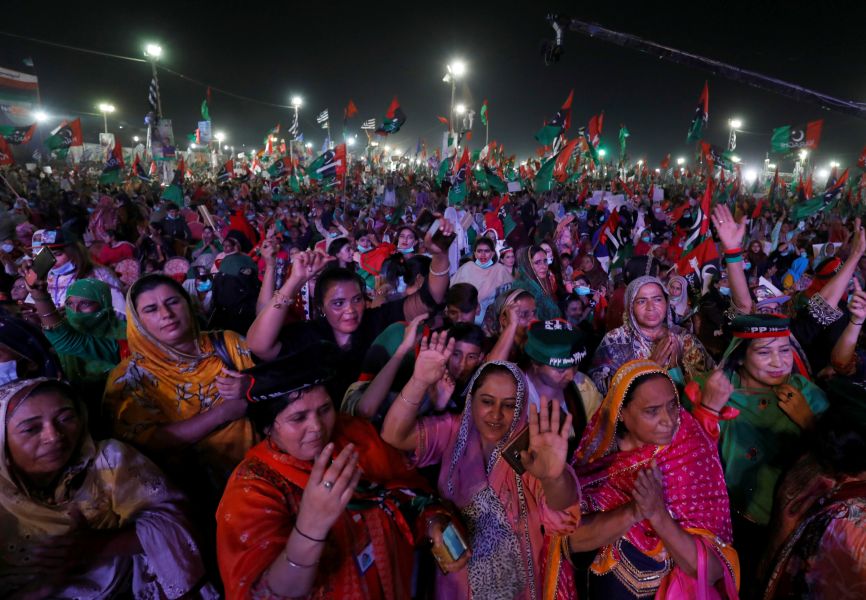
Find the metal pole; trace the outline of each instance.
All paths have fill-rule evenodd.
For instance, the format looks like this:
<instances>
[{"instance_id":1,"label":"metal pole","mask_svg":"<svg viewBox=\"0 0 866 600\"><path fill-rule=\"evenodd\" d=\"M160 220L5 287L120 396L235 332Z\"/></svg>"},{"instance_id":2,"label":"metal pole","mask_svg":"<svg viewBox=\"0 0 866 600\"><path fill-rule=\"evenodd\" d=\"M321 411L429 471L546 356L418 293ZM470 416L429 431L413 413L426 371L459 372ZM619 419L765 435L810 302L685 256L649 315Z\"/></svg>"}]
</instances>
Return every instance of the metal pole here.
<instances>
[{"instance_id":1,"label":"metal pole","mask_svg":"<svg viewBox=\"0 0 866 600\"><path fill-rule=\"evenodd\" d=\"M156 66L156 59L151 60L153 78L156 82L157 98L157 114L158 118L162 118L161 99L161 93L159 88L158 77Z\"/></svg>"},{"instance_id":2,"label":"metal pole","mask_svg":"<svg viewBox=\"0 0 866 600\"><path fill-rule=\"evenodd\" d=\"M449 134L455 130L454 123L454 119L453 115L454 109L455 91L456 81L455 77L452 73L451 78L451 99L449 117L449 123L450 129Z\"/></svg>"},{"instance_id":3,"label":"metal pole","mask_svg":"<svg viewBox=\"0 0 866 600\"><path fill-rule=\"evenodd\" d=\"M102 113L103 114L104 122L104 133L108 134L107 121L107 114L104 110Z\"/></svg>"},{"instance_id":4,"label":"metal pole","mask_svg":"<svg viewBox=\"0 0 866 600\"><path fill-rule=\"evenodd\" d=\"M489 119L485 119L485 127L486 131L485 136L485 147L489 145Z\"/></svg>"}]
</instances>

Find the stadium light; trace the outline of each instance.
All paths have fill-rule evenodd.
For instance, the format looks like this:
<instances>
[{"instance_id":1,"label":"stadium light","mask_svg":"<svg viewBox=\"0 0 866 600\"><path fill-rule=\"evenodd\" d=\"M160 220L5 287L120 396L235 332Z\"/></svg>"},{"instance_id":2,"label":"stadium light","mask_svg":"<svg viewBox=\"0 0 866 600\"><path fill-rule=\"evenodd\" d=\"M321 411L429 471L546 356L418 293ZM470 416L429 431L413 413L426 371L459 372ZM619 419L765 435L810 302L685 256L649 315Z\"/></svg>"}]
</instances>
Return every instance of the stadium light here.
<instances>
[{"instance_id":1,"label":"stadium light","mask_svg":"<svg viewBox=\"0 0 866 600\"><path fill-rule=\"evenodd\" d=\"M799 153L799 157L801 161L805 161L809 153L807 149L802 149Z\"/></svg>"},{"instance_id":2,"label":"stadium light","mask_svg":"<svg viewBox=\"0 0 866 600\"><path fill-rule=\"evenodd\" d=\"M44 111L38 110L33 113L33 115L34 119L38 122L43 122L49 119L49 117Z\"/></svg>"},{"instance_id":3,"label":"stadium light","mask_svg":"<svg viewBox=\"0 0 866 600\"><path fill-rule=\"evenodd\" d=\"M133 136L133 141L137 143L137 142L141 141L140 140L139 136Z\"/></svg>"},{"instance_id":4,"label":"stadium light","mask_svg":"<svg viewBox=\"0 0 866 600\"><path fill-rule=\"evenodd\" d=\"M303 101L301 97L296 95L291 98L291 104L294 108L298 108L302 105Z\"/></svg>"},{"instance_id":5,"label":"stadium light","mask_svg":"<svg viewBox=\"0 0 866 600\"><path fill-rule=\"evenodd\" d=\"M448 70L449 74L455 78L459 78L463 76L466 72L466 65L464 61L458 59L453 61L448 66Z\"/></svg>"},{"instance_id":6,"label":"stadium light","mask_svg":"<svg viewBox=\"0 0 866 600\"><path fill-rule=\"evenodd\" d=\"M603 149L599 149L598 152L599 157L604 158L604 157L606 154L606 150L602 148Z\"/></svg>"},{"instance_id":7,"label":"stadium light","mask_svg":"<svg viewBox=\"0 0 866 600\"><path fill-rule=\"evenodd\" d=\"M685 163L685 158L682 157L678 157L676 160L677 165L681 166L682 165Z\"/></svg>"},{"instance_id":8,"label":"stadium light","mask_svg":"<svg viewBox=\"0 0 866 600\"><path fill-rule=\"evenodd\" d=\"M153 43L148 43L145 48L145 56L150 58L154 60L158 60L161 56L162 52L162 49L160 45Z\"/></svg>"},{"instance_id":9,"label":"stadium light","mask_svg":"<svg viewBox=\"0 0 866 600\"><path fill-rule=\"evenodd\" d=\"M820 179L828 179L830 174L829 170L825 168L824 168L817 170L817 177Z\"/></svg>"},{"instance_id":10,"label":"stadium light","mask_svg":"<svg viewBox=\"0 0 866 600\"><path fill-rule=\"evenodd\" d=\"M222 143L225 139L226 137L224 133L224 132L219 131L221 132L217 132L214 136L217 142Z\"/></svg>"},{"instance_id":11,"label":"stadium light","mask_svg":"<svg viewBox=\"0 0 866 600\"><path fill-rule=\"evenodd\" d=\"M467 109L465 105L461 103L462 104L457 104L455 107L455 112L459 115L461 115L465 113Z\"/></svg>"},{"instance_id":12,"label":"stadium light","mask_svg":"<svg viewBox=\"0 0 866 600\"><path fill-rule=\"evenodd\" d=\"M738 118L733 118L729 120L729 127L736 130L741 128L743 124L742 120Z\"/></svg>"},{"instance_id":13,"label":"stadium light","mask_svg":"<svg viewBox=\"0 0 866 600\"><path fill-rule=\"evenodd\" d=\"M747 169L744 173L745 180L749 183L753 183L757 179L758 175L757 171L754 169Z\"/></svg>"}]
</instances>

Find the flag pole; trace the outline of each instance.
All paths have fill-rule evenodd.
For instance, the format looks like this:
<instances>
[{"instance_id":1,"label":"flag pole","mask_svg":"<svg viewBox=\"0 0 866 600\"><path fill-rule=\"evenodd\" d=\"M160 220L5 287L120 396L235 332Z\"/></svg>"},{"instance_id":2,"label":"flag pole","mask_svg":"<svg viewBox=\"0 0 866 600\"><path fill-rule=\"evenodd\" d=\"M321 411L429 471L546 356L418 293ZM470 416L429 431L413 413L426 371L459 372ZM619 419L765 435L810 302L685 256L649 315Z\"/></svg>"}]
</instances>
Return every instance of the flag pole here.
<instances>
[{"instance_id":1,"label":"flag pole","mask_svg":"<svg viewBox=\"0 0 866 600\"><path fill-rule=\"evenodd\" d=\"M485 126L486 130L485 137L485 145L486 147L489 143L489 118L486 118L486 113L485 116Z\"/></svg>"}]
</instances>

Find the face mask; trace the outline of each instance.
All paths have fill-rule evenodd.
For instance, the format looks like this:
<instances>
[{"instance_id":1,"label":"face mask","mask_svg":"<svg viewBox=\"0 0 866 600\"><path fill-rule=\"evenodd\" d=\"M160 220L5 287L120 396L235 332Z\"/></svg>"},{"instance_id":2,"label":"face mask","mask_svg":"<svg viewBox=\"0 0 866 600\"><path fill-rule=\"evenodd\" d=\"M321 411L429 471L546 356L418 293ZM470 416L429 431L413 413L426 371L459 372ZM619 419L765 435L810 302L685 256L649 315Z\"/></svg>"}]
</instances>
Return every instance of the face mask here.
<instances>
[{"instance_id":1,"label":"face mask","mask_svg":"<svg viewBox=\"0 0 866 600\"><path fill-rule=\"evenodd\" d=\"M255 219L255 213L247 213L246 215L246 219L249 221L254 221Z\"/></svg>"},{"instance_id":2,"label":"face mask","mask_svg":"<svg viewBox=\"0 0 866 600\"><path fill-rule=\"evenodd\" d=\"M56 276L63 275L73 272L75 268L75 266L72 262L68 262L63 265L50 270L50 273Z\"/></svg>"},{"instance_id":3,"label":"face mask","mask_svg":"<svg viewBox=\"0 0 866 600\"><path fill-rule=\"evenodd\" d=\"M359 243L357 246L357 248L358 252L362 253L362 254L369 251L371 249L360 245Z\"/></svg>"},{"instance_id":4,"label":"face mask","mask_svg":"<svg viewBox=\"0 0 866 600\"><path fill-rule=\"evenodd\" d=\"M719 292L723 295L726 296L730 296L730 289L731 288L723 286L719 288Z\"/></svg>"},{"instance_id":5,"label":"face mask","mask_svg":"<svg viewBox=\"0 0 866 600\"><path fill-rule=\"evenodd\" d=\"M91 207L87 207L87 209L86 209L89 214L91 214L95 212L95 208Z\"/></svg>"},{"instance_id":6,"label":"face mask","mask_svg":"<svg viewBox=\"0 0 866 600\"><path fill-rule=\"evenodd\" d=\"M15 361L10 361L0 362L0 385L8 383L17 379L17 366Z\"/></svg>"},{"instance_id":7,"label":"face mask","mask_svg":"<svg viewBox=\"0 0 866 600\"><path fill-rule=\"evenodd\" d=\"M751 263L749 262L744 262L744 269L747 271L751 269Z\"/></svg>"},{"instance_id":8,"label":"face mask","mask_svg":"<svg viewBox=\"0 0 866 600\"><path fill-rule=\"evenodd\" d=\"M592 291L590 287L584 286L577 286L574 290L574 291L577 295L586 296L591 295Z\"/></svg>"},{"instance_id":9,"label":"face mask","mask_svg":"<svg viewBox=\"0 0 866 600\"><path fill-rule=\"evenodd\" d=\"M482 263L477 259L474 261L477 266L483 269L487 269L491 267L494 263L492 259L488 260L489 261Z\"/></svg>"},{"instance_id":10,"label":"face mask","mask_svg":"<svg viewBox=\"0 0 866 600\"><path fill-rule=\"evenodd\" d=\"M169 220L173 220L172 221L179 219L178 215L171 216L170 214L165 217Z\"/></svg>"},{"instance_id":11,"label":"face mask","mask_svg":"<svg viewBox=\"0 0 866 600\"><path fill-rule=\"evenodd\" d=\"M546 258L546 261L547 265L552 265L553 263L553 259L551 258Z\"/></svg>"},{"instance_id":12,"label":"face mask","mask_svg":"<svg viewBox=\"0 0 866 600\"><path fill-rule=\"evenodd\" d=\"M197 282L196 287L197 291L202 293L210 291L212 289L213 283L211 279L207 279L202 281Z\"/></svg>"},{"instance_id":13,"label":"face mask","mask_svg":"<svg viewBox=\"0 0 866 600\"><path fill-rule=\"evenodd\" d=\"M14 249L14 248L13 244L3 244L0 248L4 253L11 253Z\"/></svg>"},{"instance_id":14,"label":"face mask","mask_svg":"<svg viewBox=\"0 0 866 600\"><path fill-rule=\"evenodd\" d=\"M82 332L92 332L100 330L104 327L105 320L108 315L107 311L103 309L93 313L86 313L67 311L66 317L71 327L77 331Z\"/></svg>"},{"instance_id":15,"label":"face mask","mask_svg":"<svg viewBox=\"0 0 866 600\"><path fill-rule=\"evenodd\" d=\"M650 238L645 236L646 237L642 237L641 240L646 243L648 243L650 242Z\"/></svg>"},{"instance_id":16,"label":"face mask","mask_svg":"<svg viewBox=\"0 0 866 600\"><path fill-rule=\"evenodd\" d=\"M329 232L328 235L328 237L332 239L337 237L339 235L335 232Z\"/></svg>"},{"instance_id":17,"label":"face mask","mask_svg":"<svg viewBox=\"0 0 866 600\"><path fill-rule=\"evenodd\" d=\"M405 255L410 254L414 251L414 247L410 247L408 248L398 248L399 252Z\"/></svg>"},{"instance_id":18,"label":"face mask","mask_svg":"<svg viewBox=\"0 0 866 600\"><path fill-rule=\"evenodd\" d=\"M801 258L807 258L807 253L805 252L801 252L800 255Z\"/></svg>"},{"instance_id":19,"label":"face mask","mask_svg":"<svg viewBox=\"0 0 866 600\"><path fill-rule=\"evenodd\" d=\"M780 255L783 256L788 256L790 253L790 251L786 249L786 250L780 252Z\"/></svg>"}]
</instances>

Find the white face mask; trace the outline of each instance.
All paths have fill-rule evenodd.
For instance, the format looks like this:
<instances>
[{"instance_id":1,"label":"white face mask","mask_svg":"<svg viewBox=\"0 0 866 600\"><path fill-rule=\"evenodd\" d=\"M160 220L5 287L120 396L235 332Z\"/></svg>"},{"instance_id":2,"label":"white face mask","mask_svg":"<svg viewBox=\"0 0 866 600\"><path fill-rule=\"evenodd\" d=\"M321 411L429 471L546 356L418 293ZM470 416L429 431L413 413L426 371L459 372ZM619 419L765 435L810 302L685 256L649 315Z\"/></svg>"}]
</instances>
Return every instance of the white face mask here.
<instances>
[{"instance_id":1,"label":"white face mask","mask_svg":"<svg viewBox=\"0 0 866 600\"><path fill-rule=\"evenodd\" d=\"M12 381L14 381L18 378L16 361L10 361L0 362L0 385L3 385Z\"/></svg>"}]
</instances>

